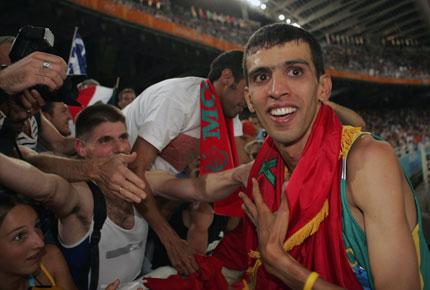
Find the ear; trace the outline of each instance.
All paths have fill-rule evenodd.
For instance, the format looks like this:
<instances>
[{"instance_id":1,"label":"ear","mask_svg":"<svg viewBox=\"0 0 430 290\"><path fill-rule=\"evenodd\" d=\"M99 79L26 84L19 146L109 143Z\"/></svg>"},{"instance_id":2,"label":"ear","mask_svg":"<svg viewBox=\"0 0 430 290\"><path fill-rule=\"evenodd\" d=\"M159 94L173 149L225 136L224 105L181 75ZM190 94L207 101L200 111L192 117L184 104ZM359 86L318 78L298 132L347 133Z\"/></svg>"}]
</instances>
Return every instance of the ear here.
<instances>
[{"instance_id":1,"label":"ear","mask_svg":"<svg viewBox=\"0 0 430 290\"><path fill-rule=\"evenodd\" d=\"M248 87L246 86L244 89L244 97L248 107L249 111L253 113L255 112L251 99L251 98Z\"/></svg>"},{"instance_id":2,"label":"ear","mask_svg":"<svg viewBox=\"0 0 430 290\"><path fill-rule=\"evenodd\" d=\"M87 155L86 147L84 142L81 140L77 138L75 140L75 150L81 158L82 157L86 157Z\"/></svg>"},{"instance_id":3,"label":"ear","mask_svg":"<svg viewBox=\"0 0 430 290\"><path fill-rule=\"evenodd\" d=\"M325 74L324 74L319 77L318 95L318 99L322 100L324 102L328 101L331 95L332 85L331 78L329 75Z\"/></svg>"},{"instance_id":4,"label":"ear","mask_svg":"<svg viewBox=\"0 0 430 290\"><path fill-rule=\"evenodd\" d=\"M223 86L225 87L229 86L234 83L234 77L231 69L227 68L225 68L222 72L220 78L219 78Z\"/></svg>"}]
</instances>

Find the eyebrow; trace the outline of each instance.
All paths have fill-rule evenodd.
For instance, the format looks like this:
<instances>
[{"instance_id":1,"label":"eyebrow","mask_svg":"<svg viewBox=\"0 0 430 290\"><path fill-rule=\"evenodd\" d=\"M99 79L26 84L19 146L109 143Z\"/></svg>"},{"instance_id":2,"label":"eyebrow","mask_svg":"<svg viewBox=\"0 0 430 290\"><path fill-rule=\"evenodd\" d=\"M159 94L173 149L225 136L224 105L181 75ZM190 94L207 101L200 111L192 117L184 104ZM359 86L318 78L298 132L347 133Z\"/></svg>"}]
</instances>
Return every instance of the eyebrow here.
<instances>
[{"instance_id":1,"label":"eyebrow","mask_svg":"<svg viewBox=\"0 0 430 290\"><path fill-rule=\"evenodd\" d=\"M287 66L299 64L302 64L307 66L310 67L310 63L302 59L292 59L294 60L289 60L284 62L281 64L273 66L260 66L250 71L248 74L251 75L255 74L255 73L267 71L270 67L271 68L281 65L282 66Z\"/></svg>"},{"instance_id":2,"label":"eyebrow","mask_svg":"<svg viewBox=\"0 0 430 290\"><path fill-rule=\"evenodd\" d=\"M26 229L26 226L21 226L19 227L14 229L7 233L7 235L9 235L15 232L17 232L23 229Z\"/></svg>"}]
</instances>

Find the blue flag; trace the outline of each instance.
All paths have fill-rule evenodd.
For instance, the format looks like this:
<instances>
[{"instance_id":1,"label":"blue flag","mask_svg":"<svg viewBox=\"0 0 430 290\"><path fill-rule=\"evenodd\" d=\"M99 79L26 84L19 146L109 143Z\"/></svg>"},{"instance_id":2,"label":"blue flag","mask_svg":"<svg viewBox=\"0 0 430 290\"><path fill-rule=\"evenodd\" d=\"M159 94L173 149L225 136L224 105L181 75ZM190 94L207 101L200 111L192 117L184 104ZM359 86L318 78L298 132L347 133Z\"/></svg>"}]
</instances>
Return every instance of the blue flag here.
<instances>
[{"instance_id":1,"label":"blue flag","mask_svg":"<svg viewBox=\"0 0 430 290\"><path fill-rule=\"evenodd\" d=\"M71 51L68 64L68 70L67 74L70 75L86 75L87 73L86 55L85 48L83 41L81 37L77 31L75 32L75 36L73 39Z\"/></svg>"}]
</instances>

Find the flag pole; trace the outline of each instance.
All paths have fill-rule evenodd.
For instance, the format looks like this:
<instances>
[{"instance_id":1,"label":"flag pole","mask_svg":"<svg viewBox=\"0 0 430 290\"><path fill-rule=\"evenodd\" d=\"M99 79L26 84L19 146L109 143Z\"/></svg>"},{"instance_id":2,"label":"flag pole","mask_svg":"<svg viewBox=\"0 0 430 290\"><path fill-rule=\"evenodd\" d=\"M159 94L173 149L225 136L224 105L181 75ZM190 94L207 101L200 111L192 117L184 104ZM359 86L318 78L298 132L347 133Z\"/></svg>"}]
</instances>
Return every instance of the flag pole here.
<instances>
[{"instance_id":1,"label":"flag pole","mask_svg":"<svg viewBox=\"0 0 430 290\"><path fill-rule=\"evenodd\" d=\"M116 79L115 87L114 88L118 89L120 81L120 77L118 76Z\"/></svg>"}]
</instances>

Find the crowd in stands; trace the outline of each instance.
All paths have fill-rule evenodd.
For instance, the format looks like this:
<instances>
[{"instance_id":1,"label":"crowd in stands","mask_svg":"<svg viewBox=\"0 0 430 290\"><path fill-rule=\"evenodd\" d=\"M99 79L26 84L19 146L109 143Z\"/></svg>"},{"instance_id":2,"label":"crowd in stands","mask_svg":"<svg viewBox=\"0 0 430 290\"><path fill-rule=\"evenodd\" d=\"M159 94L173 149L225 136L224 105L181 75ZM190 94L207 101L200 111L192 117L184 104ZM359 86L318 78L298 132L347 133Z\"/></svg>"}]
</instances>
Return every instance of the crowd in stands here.
<instances>
[{"instance_id":1,"label":"crowd in stands","mask_svg":"<svg viewBox=\"0 0 430 290\"><path fill-rule=\"evenodd\" d=\"M359 111L360 115L366 120L366 131L374 132L379 135L393 146L399 156L418 150L418 143L430 144L430 109L405 108L399 109L379 109L368 109Z\"/></svg>"},{"instance_id":2,"label":"crowd in stands","mask_svg":"<svg viewBox=\"0 0 430 290\"><path fill-rule=\"evenodd\" d=\"M220 13L199 7L195 6L185 6L178 4L173 4L168 0L115 0L125 5L130 5L134 8L141 9L154 15L159 18L163 19L185 26L189 27L199 32L219 38L234 43L245 44L251 34L260 27L260 23L250 20L245 20L239 17L232 16L227 13Z\"/></svg>"},{"instance_id":3,"label":"crowd in stands","mask_svg":"<svg viewBox=\"0 0 430 290\"><path fill-rule=\"evenodd\" d=\"M326 58L327 67L331 67L335 69L363 73L373 76L385 76L398 78L421 79L430 77L430 59L422 56L430 54L429 50L424 48L398 47L392 47L385 45L371 46L365 44L365 40L361 38L355 43L348 43L340 41L331 41L322 46L323 52ZM223 40L244 45L249 37L260 25L259 23L251 20L245 20L239 17L235 17L227 14L218 13L195 6L185 6L177 4L173 4L168 0L114 0L125 5L130 5L134 8L141 9L163 19L185 26L189 27L199 32L216 37Z\"/></svg>"},{"instance_id":4,"label":"crowd in stands","mask_svg":"<svg viewBox=\"0 0 430 290\"><path fill-rule=\"evenodd\" d=\"M430 54L429 50L414 48L398 48L382 46L351 45L331 44L326 44L323 48L328 66L340 70L359 72L363 72L372 76L387 76L401 78L421 79L430 77L430 59L422 56Z\"/></svg>"}]
</instances>

